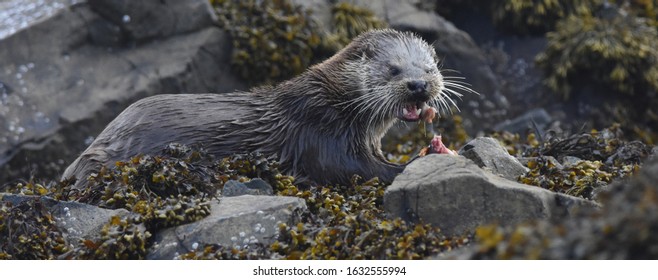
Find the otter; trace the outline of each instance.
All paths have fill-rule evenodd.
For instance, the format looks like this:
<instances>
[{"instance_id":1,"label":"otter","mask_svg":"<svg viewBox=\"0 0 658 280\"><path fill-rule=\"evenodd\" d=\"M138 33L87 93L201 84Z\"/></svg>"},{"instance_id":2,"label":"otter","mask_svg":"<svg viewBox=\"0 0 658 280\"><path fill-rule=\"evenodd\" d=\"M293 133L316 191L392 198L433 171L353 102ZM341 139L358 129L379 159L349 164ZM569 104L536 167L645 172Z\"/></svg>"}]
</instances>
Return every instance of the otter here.
<instances>
[{"instance_id":1,"label":"otter","mask_svg":"<svg viewBox=\"0 0 658 280\"><path fill-rule=\"evenodd\" d=\"M398 120L407 122L432 121L438 111L449 111L450 104L456 106L451 96L460 96L458 92L445 86L451 84L438 69L439 62L434 48L413 33L385 29L366 32L330 58L311 67L298 76L273 86L258 87L249 91L220 94L187 94L157 95L139 100L128 107L107 126L93 142L63 173L63 179L77 178L76 186L84 186L89 175L101 168L140 154L158 155L171 142L189 145L197 145L218 158L242 153L257 152L277 157L283 172L293 176L300 182L315 184L349 184L354 173L365 178L379 178L390 183L405 166L388 162L381 151L381 139L390 127ZM464 86L453 81L452 85L461 90Z\"/></svg>"}]
</instances>

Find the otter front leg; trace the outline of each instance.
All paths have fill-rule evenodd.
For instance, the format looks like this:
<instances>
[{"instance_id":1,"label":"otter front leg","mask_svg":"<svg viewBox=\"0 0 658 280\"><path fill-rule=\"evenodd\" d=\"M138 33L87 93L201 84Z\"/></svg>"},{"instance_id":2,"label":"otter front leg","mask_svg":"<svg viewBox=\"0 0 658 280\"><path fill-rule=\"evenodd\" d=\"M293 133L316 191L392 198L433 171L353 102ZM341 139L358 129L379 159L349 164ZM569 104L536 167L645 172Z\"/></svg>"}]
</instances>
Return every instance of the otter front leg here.
<instances>
[{"instance_id":1,"label":"otter front leg","mask_svg":"<svg viewBox=\"0 0 658 280\"><path fill-rule=\"evenodd\" d=\"M383 182L392 183L395 178L395 177L403 171L406 166L407 165L400 165L394 164L387 162L382 162L384 163L380 163L380 172L375 176L378 177Z\"/></svg>"}]
</instances>

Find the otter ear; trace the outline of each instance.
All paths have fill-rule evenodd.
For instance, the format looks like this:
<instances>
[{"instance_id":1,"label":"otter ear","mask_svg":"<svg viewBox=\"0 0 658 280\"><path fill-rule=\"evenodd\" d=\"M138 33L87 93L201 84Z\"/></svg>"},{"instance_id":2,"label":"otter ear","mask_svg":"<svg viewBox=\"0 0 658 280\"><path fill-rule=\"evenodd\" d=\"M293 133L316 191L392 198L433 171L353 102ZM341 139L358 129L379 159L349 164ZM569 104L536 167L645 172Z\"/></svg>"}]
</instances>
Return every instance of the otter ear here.
<instances>
[{"instance_id":1,"label":"otter ear","mask_svg":"<svg viewBox=\"0 0 658 280\"><path fill-rule=\"evenodd\" d=\"M364 60L372 58L375 56L376 51L375 47L371 44L364 44L360 50L361 52L361 59Z\"/></svg>"}]
</instances>

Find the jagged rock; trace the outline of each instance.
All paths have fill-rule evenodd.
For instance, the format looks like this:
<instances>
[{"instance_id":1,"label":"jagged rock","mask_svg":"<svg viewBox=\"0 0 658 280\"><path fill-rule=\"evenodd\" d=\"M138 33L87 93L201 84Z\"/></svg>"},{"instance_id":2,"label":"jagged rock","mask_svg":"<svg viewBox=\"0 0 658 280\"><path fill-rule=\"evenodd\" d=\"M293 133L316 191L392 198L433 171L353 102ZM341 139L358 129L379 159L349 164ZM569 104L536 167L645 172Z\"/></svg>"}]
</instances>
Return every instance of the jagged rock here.
<instances>
[{"instance_id":1,"label":"jagged rock","mask_svg":"<svg viewBox=\"0 0 658 280\"><path fill-rule=\"evenodd\" d=\"M431 154L413 161L394 181L387 189L384 198L384 209L392 215L407 220L419 219L439 227L447 235L456 235L471 232L478 226L495 223L510 225L537 219L560 218L567 216L578 207L596 207L595 203L582 199L511 181L485 171L476 166L473 162L463 157L446 155Z\"/></svg>"},{"instance_id":2,"label":"jagged rock","mask_svg":"<svg viewBox=\"0 0 658 280\"><path fill-rule=\"evenodd\" d=\"M524 166L515 158L510 155L507 151L496 139L489 137L478 137L469 142L460 149L458 154L470 159L480 167L490 170L493 173L510 180L515 180L520 176L526 173L529 170Z\"/></svg>"},{"instance_id":3,"label":"jagged rock","mask_svg":"<svg viewBox=\"0 0 658 280\"><path fill-rule=\"evenodd\" d=\"M244 195L235 197L223 197L219 202L214 201L211 207L211 214L207 217L196 222L164 230L155 235L155 245L151 248L147 258L152 259L170 259L175 258L177 254L182 254L190 251L198 246L202 246L206 244L221 244L227 247L239 246L242 248L246 245L257 243L268 245L272 243L278 233L278 223L294 224L297 220L299 212L306 210L306 204L302 199L282 196L260 196Z\"/></svg>"},{"instance_id":4,"label":"jagged rock","mask_svg":"<svg viewBox=\"0 0 658 280\"><path fill-rule=\"evenodd\" d=\"M79 244L80 239L85 238L94 238L100 235L100 232L104 225L109 222L111 217L116 216L122 217L127 216L131 213L124 209L118 209L114 210L101 208L91 205L76 202L62 201L58 201L48 197L42 196L23 195L0 193L0 200L4 203L8 202L15 205L28 200L37 200L45 206L53 217L58 227L69 244Z\"/></svg>"},{"instance_id":5,"label":"jagged rock","mask_svg":"<svg viewBox=\"0 0 658 280\"><path fill-rule=\"evenodd\" d=\"M59 178L64 168L84 150L97 134L128 105L141 98L162 93L227 92L246 88L239 78L231 73L230 58L232 46L229 36L212 22L213 14L205 0L183 1L83 1L55 10L52 14L31 22L23 29L0 40L0 122L8 125L0 125L0 183L36 174L41 178ZM134 16L127 22L119 21L114 17L125 11ZM91 8L92 4L98 10L103 10L103 17ZM166 16L182 19L177 22Z\"/></svg>"},{"instance_id":6,"label":"jagged rock","mask_svg":"<svg viewBox=\"0 0 658 280\"><path fill-rule=\"evenodd\" d=\"M552 119L545 109L541 108L531 110L511 120L506 120L494 126L494 131L507 131L513 133L524 134L528 132L528 130L535 131L535 126L542 132L552 121Z\"/></svg>"},{"instance_id":7,"label":"jagged rock","mask_svg":"<svg viewBox=\"0 0 658 280\"><path fill-rule=\"evenodd\" d=\"M230 180L225 183L222 192L222 197L227 197L245 195L273 195L273 189L268 183L261 179L256 178L244 183L234 180Z\"/></svg>"}]
</instances>

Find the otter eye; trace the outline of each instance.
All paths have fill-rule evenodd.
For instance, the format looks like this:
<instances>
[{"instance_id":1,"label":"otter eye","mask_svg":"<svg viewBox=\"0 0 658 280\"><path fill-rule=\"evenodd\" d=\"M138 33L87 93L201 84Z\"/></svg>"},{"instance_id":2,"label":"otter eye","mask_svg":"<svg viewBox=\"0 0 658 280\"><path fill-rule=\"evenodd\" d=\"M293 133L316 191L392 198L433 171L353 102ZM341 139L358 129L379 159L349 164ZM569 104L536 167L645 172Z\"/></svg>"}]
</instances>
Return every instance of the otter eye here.
<instances>
[{"instance_id":1,"label":"otter eye","mask_svg":"<svg viewBox=\"0 0 658 280\"><path fill-rule=\"evenodd\" d=\"M429 68L424 71L428 74L434 73L434 69L433 68Z\"/></svg>"},{"instance_id":2,"label":"otter eye","mask_svg":"<svg viewBox=\"0 0 658 280\"><path fill-rule=\"evenodd\" d=\"M401 69L398 67L394 66L390 66L389 71L390 75L395 76L399 75L401 73Z\"/></svg>"}]
</instances>

